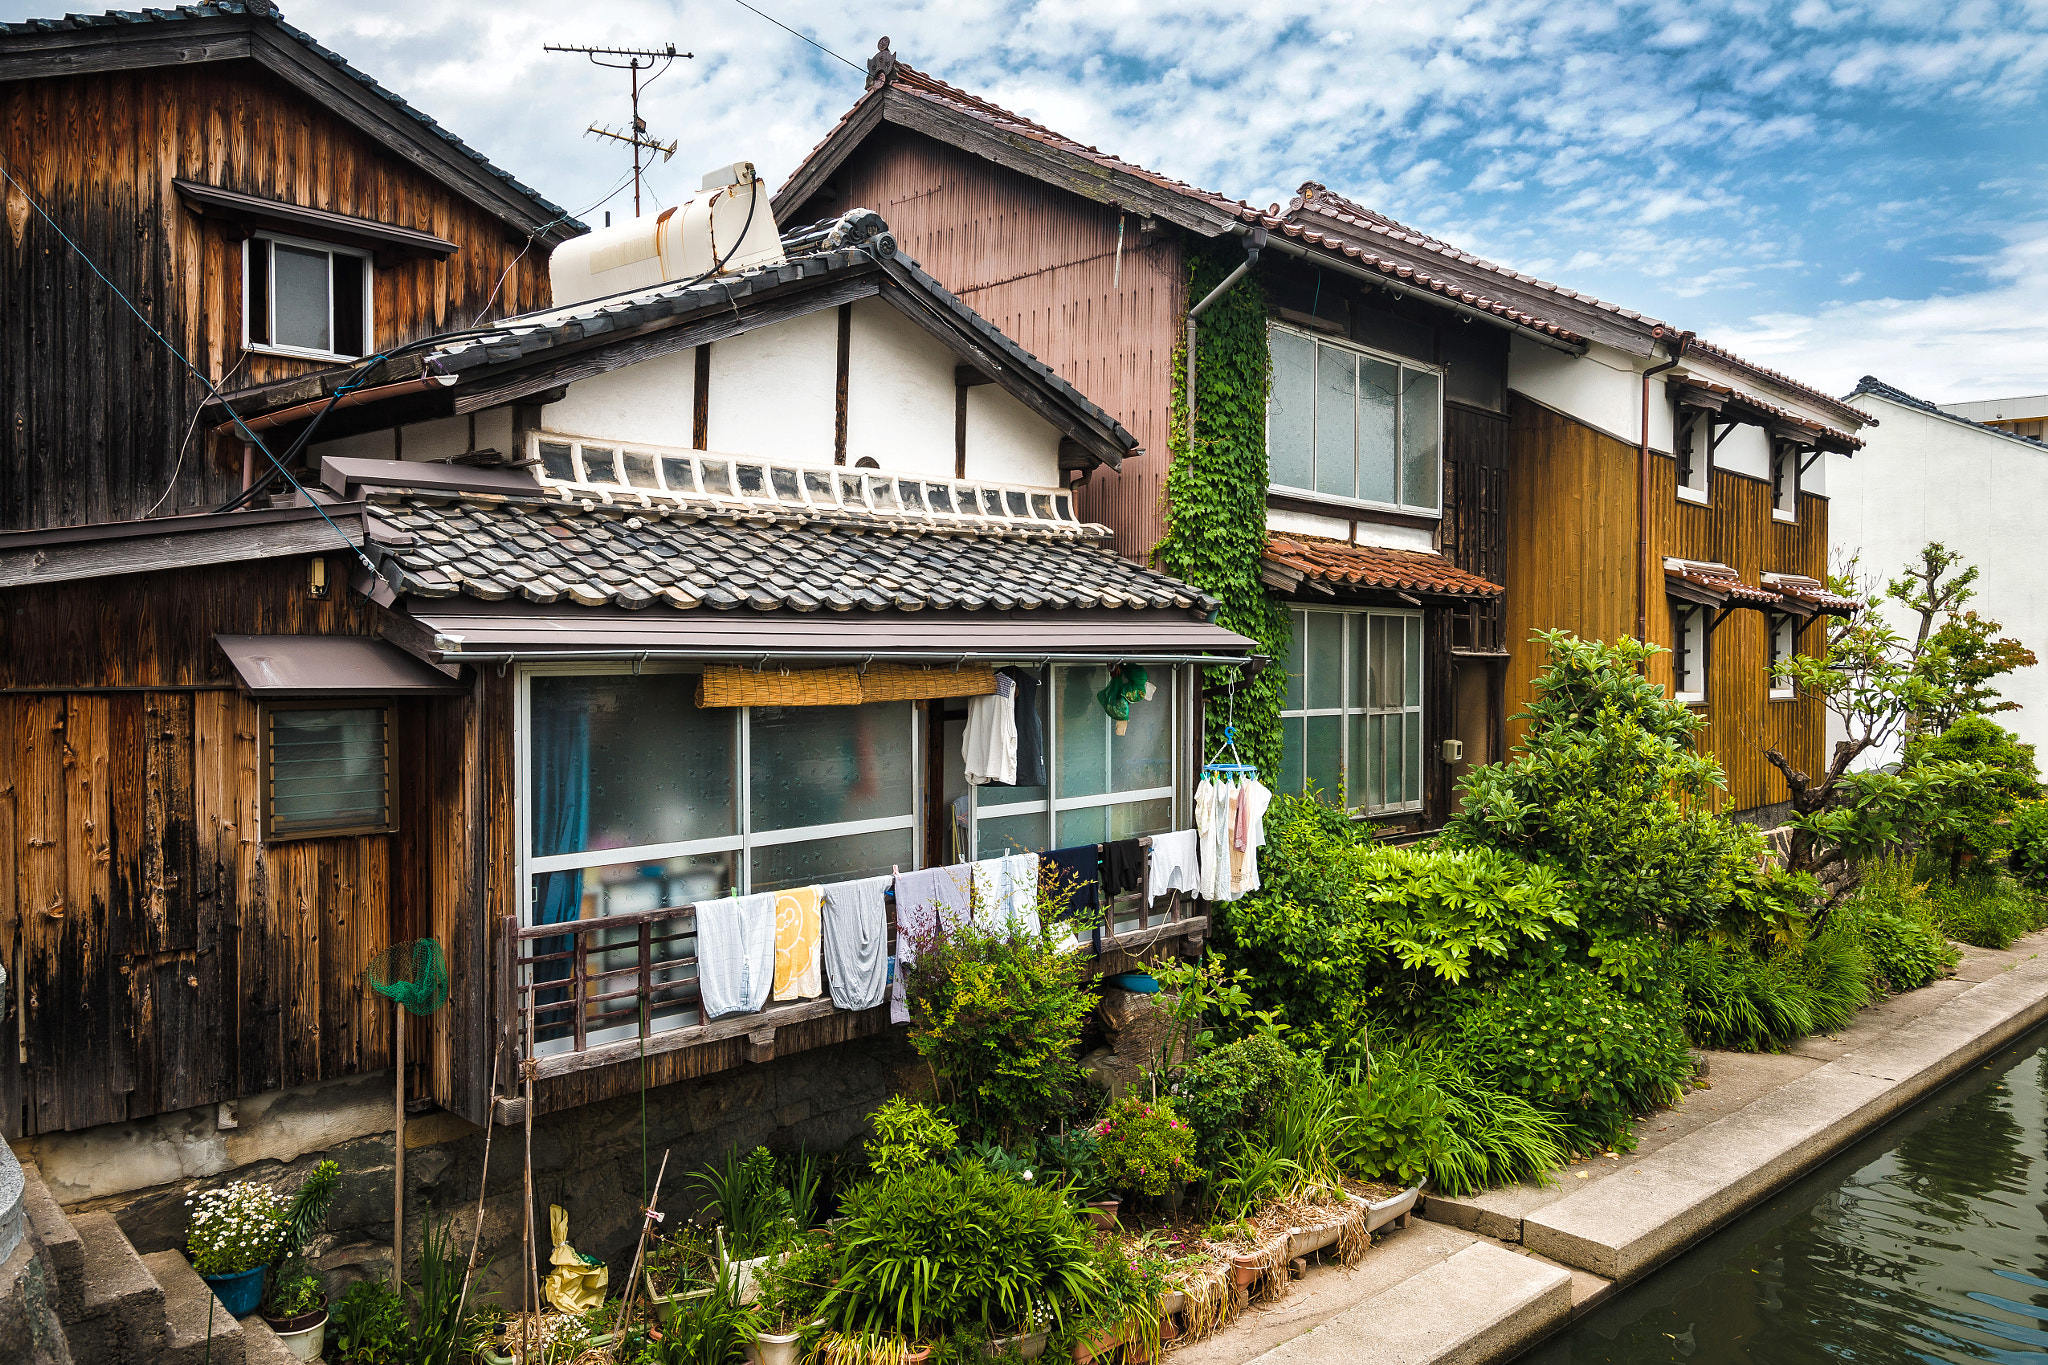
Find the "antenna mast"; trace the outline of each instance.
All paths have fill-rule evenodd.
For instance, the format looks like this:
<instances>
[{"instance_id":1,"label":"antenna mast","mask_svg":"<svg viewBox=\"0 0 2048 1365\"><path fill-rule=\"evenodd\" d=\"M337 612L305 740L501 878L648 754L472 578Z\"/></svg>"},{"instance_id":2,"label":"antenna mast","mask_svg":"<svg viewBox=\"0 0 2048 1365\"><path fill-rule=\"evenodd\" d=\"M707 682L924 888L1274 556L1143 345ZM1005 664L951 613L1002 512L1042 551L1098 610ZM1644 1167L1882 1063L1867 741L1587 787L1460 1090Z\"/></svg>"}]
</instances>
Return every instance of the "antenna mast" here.
<instances>
[{"instance_id":1,"label":"antenna mast","mask_svg":"<svg viewBox=\"0 0 2048 1365\"><path fill-rule=\"evenodd\" d=\"M694 53L677 51L673 42L660 49L629 49L547 44L543 51L586 55L593 64L603 67L630 71L632 118L629 131L621 132L592 123L586 134L622 142L633 148L634 205L636 219L641 213L642 152L662 152L664 162L672 157L678 144L673 140L665 144L647 136L647 127L639 112L639 100L644 86L639 78L642 71L653 70L645 85L651 85L675 60L692 58Z\"/></svg>"}]
</instances>

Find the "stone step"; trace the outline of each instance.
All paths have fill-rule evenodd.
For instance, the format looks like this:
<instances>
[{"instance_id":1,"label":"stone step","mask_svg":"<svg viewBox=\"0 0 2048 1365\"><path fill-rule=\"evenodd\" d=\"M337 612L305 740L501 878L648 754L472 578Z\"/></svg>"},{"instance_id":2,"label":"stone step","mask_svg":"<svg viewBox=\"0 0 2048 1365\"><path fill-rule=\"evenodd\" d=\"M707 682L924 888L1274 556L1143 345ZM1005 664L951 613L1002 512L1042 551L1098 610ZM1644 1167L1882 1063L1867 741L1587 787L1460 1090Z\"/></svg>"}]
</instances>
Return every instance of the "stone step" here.
<instances>
[{"instance_id":1,"label":"stone step","mask_svg":"<svg viewBox=\"0 0 2048 1365\"><path fill-rule=\"evenodd\" d=\"M243 1327L220 1302L181 1252L165 1251L142 1256L140 1260L162 1289L167 1338L157 1360L167 1365L245 1365L245 1343Z\"/></svg>"},{"instance_id":2,"label":"stone step","mask_svg":"<svg viewBox=\"0 0 2048 1365\"><path fill-rule=\"evenodd\" d=\"M81 1287L73 1314L60 1313L75 1361L155 1360L165 1344L164 1292L110 1213L95 1210L70 1220L82 1244L83 1264L78 1280Z\"/></svg>"},{"instance_id":3,"label":"stone step","mask_svg":"<svg viewBox=\"0 0 2048 1365\"><path fill-rule=\"evenodd\" d=\"M297 1359L284 1345L264 1320L258 1316L251 1316L241 1320L243 1332L244 1365L297 1365Z\"/></svg>"},{"instance_id":4,"label":"stone step","mask_svg":"<svg viewBox=\"0 0 2048 1365\"><path fill-rule=\"evenodd\" d=\"M42 1242L49 1258L56 1287L56 1308L61 1321L73 1316L82 1300L84 1279L84 1247L75 1227L49 1192L35 1164L23 1162L21 1168L24 1180L23 1201L31 1229Z\"/></svg>"}]
</instances>

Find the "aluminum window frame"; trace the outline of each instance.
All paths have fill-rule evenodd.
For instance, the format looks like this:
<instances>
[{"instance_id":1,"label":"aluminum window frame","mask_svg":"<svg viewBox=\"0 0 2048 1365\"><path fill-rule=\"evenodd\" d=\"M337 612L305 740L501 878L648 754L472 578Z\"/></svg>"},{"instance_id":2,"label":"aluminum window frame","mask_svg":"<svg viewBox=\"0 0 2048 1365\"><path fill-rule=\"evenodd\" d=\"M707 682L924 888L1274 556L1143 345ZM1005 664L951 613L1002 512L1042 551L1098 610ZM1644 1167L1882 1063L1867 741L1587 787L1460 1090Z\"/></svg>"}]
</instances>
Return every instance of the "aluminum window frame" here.
<instances>
[{"instance_id":1,"label":"aluminum window frame","mask_svg":"<svg viewBox=\"0 0 2048 1365\"><path fill-rule=\"evenodd\" d=\"M1345 809L1371 818L1419 812L1426 808L1429 755L1426 734L1428 681L1426 673L1427 627L1425 610L1288 604L1291 617L1304 618L1312 613L1344 617L1339 646L1338 706L1283 709L1277 714L1283 726L1291 720L1302 724L1305 751L1307 721L1312 718L1340 717L1339 771L1344 791ZM1352 798L1364 795L1365 783L1353 780L1350 732L1352 717L1403 715L1403 732L1411 715L1426 740L1418 748L1418 797L1371 805ZM1362 627L1369 634L1371 617L1402 620L1404 702L1398 706L1376 706L1370 702L1364 679L1359 681L1357 704L1344 700L1354 695L1352 674L1358 651L1354 634ZM1423 673L1413 703L1406 701L1408 620L1420 623L1415 634L1421 655L1418 666ZM1405 791L1407 749L1402 748L1401 790ZM1294 626L1296 638L1305 641L1305 618ZM1306 680L1307 656L1304 642L1303 702L1308 700ZM1381 750L1382 792L1386 792L1384 743Z\"/></svg>"},{"instance_id":2,"label":"aluminum window frame","mask_svg":"<svg viewBox=\"0 0 2048 1365\"><path fill-rule=\"evenodd\" d=\"M1386 511L1441 520L1445 514L1445 407L1447 396L1447 368L1302 328L1268 320L1269 354L1271 334L1279 331L1316 344L1316 369L1311 378L1311 393L1320 372L1322 348L1328 347L1398 367L1393 439L1395 502L1385 502L1355 497L1359 481L1358 418L1357 384L1354 370L1353 399L1353 496L1345 497L1295 485L1268 482L1271 491L1339 506ZM1436 497L1433 507L1404 503L1406 413L1404 372L1409 370L1431 374L1437 381L1436 422ZM1309 484L1316 483L1314 405L1309 416ZM1269 386L1265 435L1269 464L1273 445L1273 395Z\"/></svg>"},{"instance_id":3,"label":"aluminum window frame","mask_svg":"<svg viewBox=\"0 0 2048 1365\"><path fill-rule=\"evenodd\" d=\"M244 240L241 253L241 345L245 351L307 359L334 361L357 360L376 352L374 325L375 253L338 244L260 229ZM360 260L363 273L362 302L362 325L363 351L357 354L284 344L276 341L276 246L281 244L301 250L322 253L328 257L328 327L330 340L336 335L333 256L347 256ZM252 341L249 241L269 242L271 249L265 252L267 271L265 300L268 311L264 328L270 340L259 342Z\"/></svg>"}]
</instances>

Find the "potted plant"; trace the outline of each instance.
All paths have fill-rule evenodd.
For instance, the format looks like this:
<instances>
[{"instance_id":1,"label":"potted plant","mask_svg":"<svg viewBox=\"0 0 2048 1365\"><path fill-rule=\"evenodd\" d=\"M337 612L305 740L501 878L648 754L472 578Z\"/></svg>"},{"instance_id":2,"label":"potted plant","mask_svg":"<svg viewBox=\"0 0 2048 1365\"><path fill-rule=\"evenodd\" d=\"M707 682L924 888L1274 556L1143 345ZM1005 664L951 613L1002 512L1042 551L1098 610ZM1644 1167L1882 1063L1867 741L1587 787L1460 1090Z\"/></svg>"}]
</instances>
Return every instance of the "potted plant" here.
<instances>
[{"instance_id":1,"label":"potted plant","mask_svg":"<svg viewBox=\"0 0 2048 1365\"><path fill-rule=\"evenodd\" d=\"M254 1182L238 1182L199 1193L185 1202L193 1209L186 1251L195 1269L232 1316L241 1317L254 1312L262 1301L266 1269L274 1256L286 1211L278 1194Z\"/></svg>"},{"instance_id":2,"label":"potted plant","mask_svg":"<svg viewBox=\"0 0 2048 1365\"><path fill-rule=\"evenodd\" d=\"M1169 1211L1177 1207L1186 1183L1203 1178L1205 1172L1194 1161L1196 1135L1166 1100L1149 1101L1129 1094L1112 1107L1094 1129L1105 1184L1112 1189L1160 1201Z\"/></svg>"},{"instance_id":3,"label":"potted plant","mask_svg":"<svg viewBox=\"0 0 2048 1365\"><path fill-rule=\"evenodd\" d=\"M269 1291L262 1303L261 1314L285 1347L299 1361L315 1361L322 1355L327 1317L327 1300L322 1282L304 1256L306 1243L323 1226L341 1173L337 1162L321 1161L295 1193L280 1222L276 1245L269 1263Z\"/></svg>"},{"instance_id":4,"label":"potted plant","mask_svg":"<svg viewBox=\"0 0 2048 1365\"><path fill-rule=\"evenodd\" d=\"M821 1303L834 1278L837 1250L831 1235L821 1231L803 1235L790 1245L785 1254L762 1265L757 1272L757 1321L747 1352L754 1365L796 1365L801 1337L815 1324Z\"/></svg>"}]
</instances>

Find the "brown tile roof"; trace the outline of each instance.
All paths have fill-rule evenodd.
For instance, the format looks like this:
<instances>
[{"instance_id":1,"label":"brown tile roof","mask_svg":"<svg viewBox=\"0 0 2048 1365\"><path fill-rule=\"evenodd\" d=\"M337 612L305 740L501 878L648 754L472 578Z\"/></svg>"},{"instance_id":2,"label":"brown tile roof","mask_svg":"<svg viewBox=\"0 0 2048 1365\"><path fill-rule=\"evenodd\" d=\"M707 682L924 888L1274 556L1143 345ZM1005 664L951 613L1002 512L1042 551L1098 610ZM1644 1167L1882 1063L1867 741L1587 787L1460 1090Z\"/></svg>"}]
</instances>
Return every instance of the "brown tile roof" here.
<instances>
[{"instance_id":1,"label":"brown tile roof","mask_svg":"<svg viewBox=\"0 0 2048 1365\"><path fill-rule=\"evenodd\" d=\"M1784 574L1767 574L1765 586L1778 594L1796 609L1800 604L1823 614L1850 615L1861 609L1862 603L1857 599L1831 592L1821 580L1804 576Z\"/></svg>"},{"instance_id":2,"label":"brown tile roof","mask_svg":"<svg viewBox=\"0 0 2048 1365\"><path fill-rule=\"evenodd\" d=\"M1377 589L1462 597L1490 597L1504 595L1505 588L1454 566L1439 555L1421 551L1356 545L1328 538L1290 533L1270 535L1264 562L1310 581L1341 589Z\"/></svg>"},{"instance_id":3,"label":"brown tile roof","mask_svg":"<svg viewBox=\"0 0 2048 1365\"><path fill-rule=\"evenodd\" d=\"M1761 608L1776 605L1782 600L1780 594L1769 589L1746 583L1732 567L1715 563L1685 562L1666 566L1667 583L1684 584L1717 598L1722 605Z\"/></svg>"},{"instance_id":4,"label":"brown tile roof","mask_svg":"<svg viewBox=\"0 0 2048 1365\"><path fill-rule=\"evenodd\" d=\"M1852 451L1863 448L1866 442L1848 433L1805 417L1734 387L1692 375L1679 382L1679 387L1704 390L1755 410L1783 424L1806 432L1815 437L1825 448Z\"/></svg>"}]
</instances>

